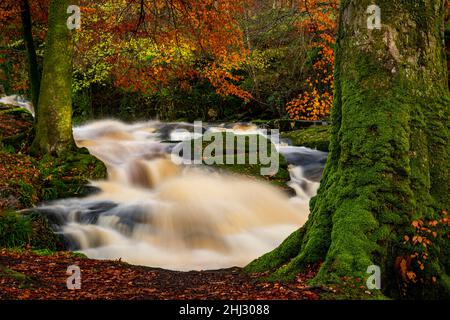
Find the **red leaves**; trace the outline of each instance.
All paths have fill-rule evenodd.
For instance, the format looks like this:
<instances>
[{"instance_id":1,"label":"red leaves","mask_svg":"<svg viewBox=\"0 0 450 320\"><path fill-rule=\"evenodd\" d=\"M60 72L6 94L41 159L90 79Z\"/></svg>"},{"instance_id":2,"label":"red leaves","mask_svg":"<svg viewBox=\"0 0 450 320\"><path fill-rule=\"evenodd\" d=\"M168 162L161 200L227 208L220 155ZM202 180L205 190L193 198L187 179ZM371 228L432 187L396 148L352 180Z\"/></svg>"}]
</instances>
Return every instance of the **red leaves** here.
<instances>
[{"instance_id":1,"label":"red leaves","mask_svg":"<svg viewBox=\"0 0 450 320\"><path fill-rule=\"evenodd\" d=\"M0 253L0 265L22 275L22 279L4 276L0 268L0 299L134 299L244 299L248 300L259 299L319 299L318 288L307 286L306 281L314 276L317 269L312 269L304 274L298 275L297 280L290 283L257 282L259 275L250 277L242 274L238 268L214 271L198 272L176 272L130 265L116 261L101 261L75 258L69 253L62 252L51 256L38 256L28 251L19 252L2 249ZM66 286L66 271L67 267L75 264L80 267L82 280L81 290L68 290Z\"/></svg>"}]
</instances>

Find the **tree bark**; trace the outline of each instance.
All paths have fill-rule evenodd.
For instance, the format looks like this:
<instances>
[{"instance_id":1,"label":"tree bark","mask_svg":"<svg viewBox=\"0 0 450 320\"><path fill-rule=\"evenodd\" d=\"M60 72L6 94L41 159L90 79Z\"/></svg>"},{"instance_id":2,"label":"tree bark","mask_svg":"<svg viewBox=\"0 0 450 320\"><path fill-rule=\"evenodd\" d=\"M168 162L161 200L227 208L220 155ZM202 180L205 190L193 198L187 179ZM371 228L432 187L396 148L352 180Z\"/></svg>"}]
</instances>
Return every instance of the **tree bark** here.
<instances>
[{"instance_id":1,"label":"tree bark","mask_svg":"<svg viewBox=\"0 0 450 320\"><path fill-rule=\"evenodd\" d=\"M36 108L38 105L39 93L40 89L41 73L39 69L39 66L33 38L32 29L32 24L30 8L28 0L21 0L21 17L23 32L23 36L26 46L27 50L28 62L29 76L33 107Z\"/></svg>"},{"instance_id":2,"label":"tree bark","mask_svg":"<svg viewBox=\"0 0 450 320\"><path fill-rule=\"evenodd\" d=\"M43 70L38 106L37 110L38 118L36 129L36 136L32 148L33 153L49 153L54 155L58 155L67 150L75 149L72 133L72 72L73 44L71 38L71 32L67 26L67 8L72 2L68 0L52 0L49 9L48 30L46 40Z\"/></svg>"},{"instance_id":3,"label":"tree bark","mask_svg":"<svg viewBox=\"0 0 450 320\"><path fill-rule=\"evenodd\" d=\"M322 264L315 282L339 282L344 276L367 277L366 270L371 265L381 266L384 293L392 296L425 294L425 287L439 297L448 297L450 287L448 249L448 241L440 247L434 244L436 251L427 273L436 283L429 286L425 279L420 279L406 289L396 262L409 254L404 240L413 220L434 218L440 210L449 209L450 179L450 155L449 116L450 102L443 37L444 0L409 1L400 0L342 0L340 10L340 17L336 51L334 106L332 110L332 138L329 157L317 196L310 203L311 215L306 225L289 237L280 247L251 263L245 270L251 272L272 270L274 278L290 277L310 264ZM374 3L381 8L381 29L368 30L366 9Z\"/></svg>"}]
</instances>

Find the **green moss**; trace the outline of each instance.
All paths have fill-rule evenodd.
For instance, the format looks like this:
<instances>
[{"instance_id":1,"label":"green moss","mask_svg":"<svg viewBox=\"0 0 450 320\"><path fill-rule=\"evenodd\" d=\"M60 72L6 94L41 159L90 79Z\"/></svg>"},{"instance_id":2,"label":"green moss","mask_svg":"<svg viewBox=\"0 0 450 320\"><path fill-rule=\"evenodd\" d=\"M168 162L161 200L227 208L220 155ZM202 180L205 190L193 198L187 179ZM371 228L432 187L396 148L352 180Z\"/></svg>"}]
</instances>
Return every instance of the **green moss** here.
<instances>
[{"instance_id":1,"label":"green moss","mask_svg":"<svg viewBox=\"0 0 450 320\"><path fill-rule=\"evenodd\" d=\"M368 290L366 286L363 278L345 278L345 280L341 280L337 283L332 284L330 288L332 290L323 293L319 296L323 300L391 300L378 290Z\"/></svg>"},{"instance_id":2,"label":"green moss","mask_svg":"<svg viewBox=\"0 0 450 320\"><path fill-rule=\"evenodd\" d=\"M0 278L7 278L12 279L18 282L18 284L16 284L19 289L29 289L33 287L37 284L37 280L20 272L18 272L14 270L1 265L0 266Z\"/></svg>"},{"instance_id":3,"label":"green moss","mask_svg":"<svg viewBox=\"0 0 450 320\"><path fill-rule=\"evenodd\" d=\"M82 259L88 259L88 257L84 254L80 252L70 252L70 254L73 258Z\"/></svg>"},{"instance_id":4,"label":"green moss","mask_svg":"<svg viewBox=\"0 0 450 320\"><path fill-rule=\"evenodd\" d=\"M51 154L57 156L61 156L64 152L76 149L72 134L72 78L73 46L71 32L67 27L66 23L67 19L67 8L70 3L68 0L51 1L49 8L48 25L48 30L45 43L45 52L40 90L38 107L36 112L37 116L36 135L32 147L33 154Z\"/></svg>"},{"instance_id":5,"label":"green moss","mask_svg":"<svg viewBox=\"0 0 450 320\"><path fill-rule=\"evenodd\" d=\"M281 136L283 138L287 138L291 140L294 146L302 146L326 152L330 151L329 150L330 139L331 133L331 126L316 126L300 130L282 133Z\"/></svg>"},{"instance_id":6,"label":"green moss","mask_svg":"<svg viewBox=\"0 0 450 320\"><path fill-rule=\"evenodd\" d=\"M402 246L402 239L412 220L429 216L435 207L444 208L449 207L449 149L449 106L447 81L444 64L439 46L440 30L432 23L442 21L434 15L427 15L429 8L420 9L420 14L406 4L398 5L393 12L388 8L392 2L380 3L387 11L384 19L394 18L391 27L411 33L410 41L403 44L393 29L386 30L389 34L375 30L368 36L360 33L361 39L353 37L355 24L347 23L349 19L361 19L356 13L365 11L370 1L351 2L352 10L347 9L351 1L345 1L341 6L340 32L337 40L336 57L334 106L332 110L332 122L330 152L318 195L311 202L311 212L296 256L288 258L281 264L285 247L289 249L289 242L282 245L274 251L258 260L259 271L267 270L272 271L272 278L287 279L292 278L311 262L322 263L320 270L312 283L339 283L341 276L363 277L368 266L379 265L387 276L384 290L393 296L401 285L394 267L395 257L410 254ZM448 270L435 268L438 279L448 279ZM429 46L424 49L424 36L436 47L436 54L430 53ZM423 26L423 32L413 32L409 26L415 24ZM271 260L275 260L279 266L273 273ZM419 50L422 54L420 62L413 59ZM393 37L389 43L385 41L387 36ZM443 267L445 259L437 264ZM432 292L437 288L427 288ZM422 6L431 6L422 2ZM404 19L398 19L399 13Z\"/></svg>"},{"instance_id":7,"label":"green moss","mask_svg":"<svg viewBox=\"0 0 450 320\"><path fill-rule=\"evenodd\" d=\"M31 253L41 256L51 256L55 254L55 251L53 251L49 249L36 249L31 251L33 252Z\"/></svg>"},{"instance_id":8,"label":"green moss","mask_svg":"<svg viewBox=\"0 0 450 320\"><path fill-rule=\"evenodd\" d=\"M12 180L8 183L10 187L15 189L15 193L18 197L18 199L23 207L29 207L33 206L36 202L38 198L38 196L36 188L31 184L21 180Z\"/></svg>"},{"instance_id":9,"label":"green moss","mask_svg":"<svg viewBox=\"0 0 450 320\"><path fill-rule=\"evenodd\" d=\"M21 282L26 282L28 279L28 277L22 273L18 272L0 265L0 277L11 278L17 280Z\"/></svg>"},{"instance_id":10,"label":"green moss","mask_svg":"<svg viewBox=\"0 0 450 320\"><path fill-rule=\"evenodd\" d=\"M290 191L289 186L288 188L287 183L290 179L290 177L285 160L282 157L280 154L280 167L276 174L269 176L262 176L261 173L262 168L266 167L259 163L254 165L250 164L238 165L240 164L230 165L225 164L221 165L213 165L217 168L226 172L230 172L234 174L242 175L252 177L266 181L276 186L286 190L286 191Z\"/></svg>"},{"instance_id":11,"label":"green moss","mask_svg":"<svg viewBox=\"0 0 450 320\"><path fill-rule=\"evenodd\" d=\"M298 230L292 234L280 245L279 249L274 250L255 260L246 266L243 271L247 273L254 273L259 272L272 271L280 267L299 253L299 249L303 238L305 229L303 228Z\"/></svg>"},{"instance_id":12,"label":"green moss","mask_svg":"<svg viewBox=\"0 0 450 320\"><path fill-rule=\"evenodd\" d=\"M286 184L290 179L287 162L281 154L276 153L272 158L275 159L279 162L278 171L271 175L262 175L262 169L271 167L269 164L262 164L259 155L255 164L250 164L250 154L258 154L260 150L260 144L264 145L265 143L268 151L268 157L272 157L272 152L276 152L276 148L270 140L263 137L252 134L246 135L239 135L229 134L228 139L233 139L234 143L233 147L228 150L233 159L233 164L225 164L226 160L224 158L223 164L214 163L212 166L221 170L235 174L243 175L265 180L277 186L290 191ZM215 152L211 147L211 143L214 143L214 138L213 141L199 140L196 142L202 149L202 153L211 151L212 156L215 156ZM238 147L236 142L238 137L245 138L245 142L243 146ZM194 154L196 144L195 140L191 142L191 154ZM243 157L245 164L238 164L238 159ZM224 132L221 136L225 145L226 135ZM255 140L258 144L254 145L251 141ZM206 164L204 159L203 163Z\"/></svg>"},{"instance_id":13,"label":"green moss","mask_svg":"<svg viewBox=\"0 0 450 320\"><path fill-rule=\"evenodd\" d=\"M53 231L50 227L47 218L41 216L37 214L26 215L26 219L31 221L32 230L28 245L37 250L41 250L53 252L59 250L63 249L63 245L59 237Z\"/></svg>"},{"instance_id":14,"label":"green moss","mask_svg":"<svg viewBox=\"0 0 450 320\"><path fill-rule=\"evenodd\" d=\"M51 200L71 197L84 196L93 191L88 187L89 180L98 180L106 177L106 168L103 163L88 153L86 149L79 149L75 152L67 152L56 158L49 155L44 156L39 162L39 168L41 175L41 182L40 200Z\"/></svg>"}]
</instances>

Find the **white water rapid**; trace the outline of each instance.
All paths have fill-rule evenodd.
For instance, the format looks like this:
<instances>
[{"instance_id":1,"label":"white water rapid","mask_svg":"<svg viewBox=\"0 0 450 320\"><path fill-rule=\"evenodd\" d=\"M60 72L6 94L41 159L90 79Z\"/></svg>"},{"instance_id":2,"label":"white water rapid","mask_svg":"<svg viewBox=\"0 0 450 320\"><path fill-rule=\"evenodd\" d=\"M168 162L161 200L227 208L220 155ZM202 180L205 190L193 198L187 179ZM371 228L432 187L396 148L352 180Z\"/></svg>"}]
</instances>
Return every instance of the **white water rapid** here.
<instances>
[{"instance_id":1,"label":"white water rapid","mask_svg":"<svg viewBox=\"0 0 450 320\"><path fill-rule=\"evenodd\" d=\"M104 120L74 128L74 136L78 146L88 148L91 153L106 164L108 171L108 180L91 182L100 191L82 199L64 199L39 206L37 210L52 217L60 233L70 242L72 249L85 253L88 257L98 259L121 259L129 263L175 270L203 270L245 265L259 256L275 248L292 232L305 223L309 214L308 203L317 190L327 154L301 147L293 147L284 143L277 145L277 149L287 160L291 177L289 186L295 190L297 196L290 198L282 191L267 183L254 179L224 174L205 166L177 166L170 159L170 151L175 145L169 141L179 141L193 137L180 129L194 132L193 125L181 123L168 124L155 121L133 124L126 124L118 121ZM251 125L238 124L225 126L206 126L202 130L230 131L236 133L259 133L260 129Z\"/></svg>"}]
</instances>

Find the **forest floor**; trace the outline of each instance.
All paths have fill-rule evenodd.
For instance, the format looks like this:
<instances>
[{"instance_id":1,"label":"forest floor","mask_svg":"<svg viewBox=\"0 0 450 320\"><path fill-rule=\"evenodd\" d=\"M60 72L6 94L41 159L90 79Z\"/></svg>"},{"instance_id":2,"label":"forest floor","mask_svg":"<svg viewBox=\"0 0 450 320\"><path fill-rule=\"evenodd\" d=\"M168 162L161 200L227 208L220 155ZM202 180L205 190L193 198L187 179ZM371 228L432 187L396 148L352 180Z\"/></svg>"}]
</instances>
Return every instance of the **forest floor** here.
<instances>
[{"instance_id":1,"label":"forest floor","mask_svg":"<svg viewBox=\"0 0 450 320\"><path fill-rule=\"evenodd\" d=\"M323 292L333 292L332 288L308 286L307 281L315 276L315 270L311 270L303 275L299 275L294 281L287 283L268 282L260 281L261 274L247 275L237 268L209 271L178 272L132 265L119 261L109 261L93 260L68 252L61 252L47 255L29 250L22 250L0 249L0 299L7 300L37 299L58 300L119 300L169 300L173 299L182 300L198 299L231 300L318 300ZM68 276L66 272L70 265L79 265L81 272L81 290L69 290L66 283Z\"/></svg>"}]
</instances>

